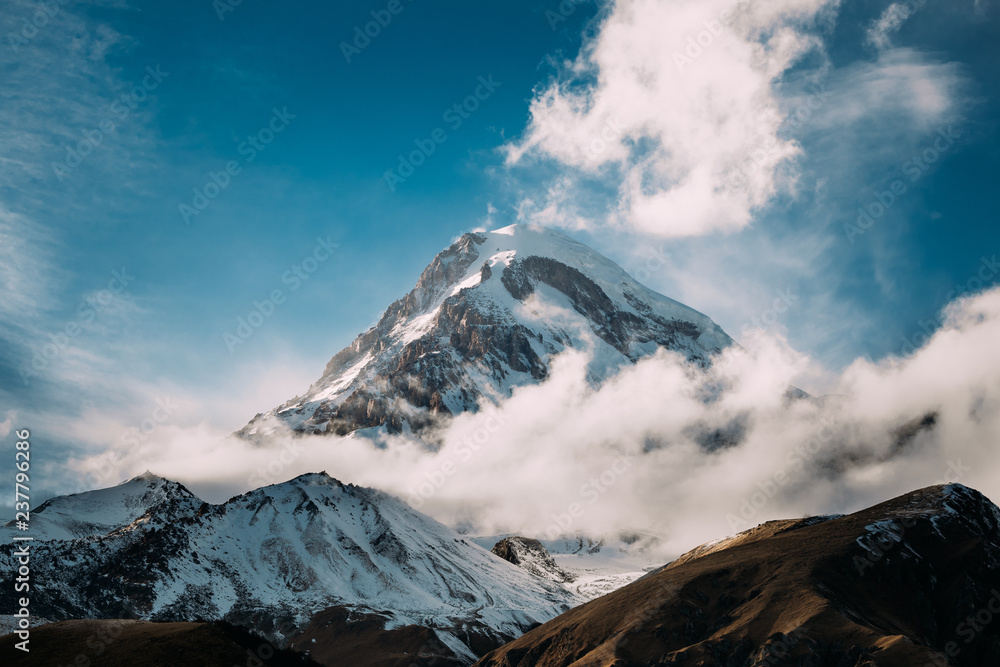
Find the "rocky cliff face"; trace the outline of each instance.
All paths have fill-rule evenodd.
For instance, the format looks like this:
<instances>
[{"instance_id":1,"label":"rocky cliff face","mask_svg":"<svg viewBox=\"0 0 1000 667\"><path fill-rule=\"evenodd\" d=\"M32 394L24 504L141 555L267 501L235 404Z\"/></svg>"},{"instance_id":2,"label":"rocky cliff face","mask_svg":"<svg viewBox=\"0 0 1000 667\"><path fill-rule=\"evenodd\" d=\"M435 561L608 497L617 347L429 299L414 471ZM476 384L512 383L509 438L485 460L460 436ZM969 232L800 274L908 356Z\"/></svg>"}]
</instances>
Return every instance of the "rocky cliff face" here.
<instances>
[{"instance_id":1,"label":"rocky cliff face","mask_svg":"<svg viewBox=\"0 0 1000 667\"><path fill-rule=\"evenodd\" d=\"M492 549L492 553L535 576L558 582L571 582L575 579L571 574L559 568L552 556L539 540L521 537L508 537L497 542Z\"/></svg>"},{"instance_id":2,"label":"rocky cliff face","mask_svg":"<svg viewBox=\"0 0 1000 667\"><path fill-rule=\"evenodd\" d=\"M722 542L707 545L621 589L560 616L481 659L479 667L512 667L588 665L595 667L694 665L729 667L775 665L859 667L947 665L971 667L1000 664L1000 510L982 495L959 484L921 490L848 516L770 522Z\"/></svg>"},{"instance_id":3,"label":"rocky cliff face","mask_svg":"<svg viewBox=\"0 0 1000 667\"><path fill-rule=\"evenodd\" d=\"M592 352L591 379L596 383L624 364L631 363L661 347L681 353L695 363L705 364L710 356L733 342L710 318L640 285L614 263L582 244L552 230L517 225L489 233L466 234L435 258L422 274L412 292L388 307L378 324L332 358L320 379L303 395L255 418L237 434L250 439L287 427L296 432L344 434L367 428L382 428L390 432L422 429L439 417L478 409L483 401L494 401L509 396L513 388L546 379L553 356L571 347Z\"/></svg>"}]
</instances>

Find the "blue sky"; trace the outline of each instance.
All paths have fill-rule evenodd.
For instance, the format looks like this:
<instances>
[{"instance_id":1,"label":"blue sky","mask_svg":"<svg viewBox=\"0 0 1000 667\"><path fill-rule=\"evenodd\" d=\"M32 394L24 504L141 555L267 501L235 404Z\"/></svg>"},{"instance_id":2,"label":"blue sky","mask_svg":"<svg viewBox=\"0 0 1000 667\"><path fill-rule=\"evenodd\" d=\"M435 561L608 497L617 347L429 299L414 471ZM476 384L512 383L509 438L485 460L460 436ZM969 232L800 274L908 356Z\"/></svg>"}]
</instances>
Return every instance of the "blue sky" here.
<instances>
[{"instance_id":1,"label":"blue sky","mask_svg":"<svg viewBox=\"0 0 1000 667\"><path fill-rule=\"evenodd\" d=\"M998 11L992 1L925 2L895 22L888 1L783 0L794 12L749 18L740 41L710 44L679 73L695 94L741 87L729 78L753 41L776 70L741 104L738 96L719 122L760 129L781 142L741 202L720 213L693 193L651 225L639 205L658 205L649 191L684 190L678 168L698 172L703 155L688 156L669 138L704 131L702 118L654 95L620 98L613 79L641 49L616 48L606 27L632 3L434 2L375 2L281 4L245 0L219 17L219 2L68 2L40 20L38 2L8 0L0 24L0 425L35 430L53 488L66 486L56 464L107 447L155 413L158 400L172 400L170 425L229 430L309 386L328 359L408 289L431 258L464 230L528 220L560 225L616 260L651 286L708 314L736 336L756 319L835 372L857 358L900 354L959 289L975 289L1000 277L989 262L1000 250L993 205L999 153ZM633 3L657 18L628 29L682 26L664 33L670 63L704 24L683 13L690 2ZM574 131L591 132L599 114L626 116L626 137L592 166L573 156ZM445 138L410 176L390 188L384 175L439 128ZM276 289L284 298L247 341L227 346L226 336ZM905 187L861 235L846 229L898 182ZM373 17L392 17L348 62L343 48ZM564 100L585 100L589 109L565 116L543 106L547 91ZM182 213L213 180L226 184L197 216ZM67 331L75 331L45 363L31 363ZM779 49L780 27L801 47L790 56ZM732 146L721 141L704 152L728 160ZM474 111L445 114L478 91ZM800 123L792 115L814 95L815 109ZM914 172L913 158L927 151L936 159ZM641 181L624 209L621 202L633 175ZM251 152L249 136L274 140ZM769 311L783 297L789 307Z\"/></svg>"}]
</instances>

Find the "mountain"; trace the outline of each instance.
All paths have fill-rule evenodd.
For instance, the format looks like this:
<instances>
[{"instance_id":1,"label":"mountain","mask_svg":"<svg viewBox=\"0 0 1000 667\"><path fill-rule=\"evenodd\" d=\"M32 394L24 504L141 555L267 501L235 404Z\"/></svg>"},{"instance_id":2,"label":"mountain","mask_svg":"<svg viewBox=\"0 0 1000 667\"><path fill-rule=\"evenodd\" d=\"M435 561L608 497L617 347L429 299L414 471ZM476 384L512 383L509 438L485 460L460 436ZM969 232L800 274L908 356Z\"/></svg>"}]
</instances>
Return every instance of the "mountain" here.
<instances>
[{"instance_id":1,"label":"mountain","mask_svg":"<svg viewBox=\"0 0 1000 667\"><path fill-rule=\"evenodd\" d=\"M188 502L191 507L197 507L202 502L181 484L154 475L147 472L114 487L52 498L31 511L30 534L36 540L68 540L106 535L114 529L131 523L146 513L149 509L170 501ZM14 532L14 521L4 525L4 531Z\"/></svg>"},{"instance_id":2,"label":"mountain","mask_svg":"<svg viewBox=\"0 0 1000 667\"><path fill-rule=\"evenodd\" d=\"M484 657L475 667L625 667L683 665L738 667L761 665L831 665L853 667L948 665L974 667L1000 664L1000 509L981 494L960 484L926 488L847 516L769 522L726 540L701 547L624 588L565 613Z\"/></svg>"},{"instance_id":3,"label":"mountain","mask_svg":"<svg viewBox=\"0 0 1000 667\"><path fill-rule=\"evenodd\" d=\"M252 420L237 435L252 439L285 427L300 433L331 433L341 435L368 428L382 428L390 432L423 429L438 416L478 410L482 400L495 401L510 395L512 388L545 380L555 354L570 348L593 352L588 375L595 384L623 365L634 362L661 347L678 352L697 363L706 364L710 356L733 342L728 335L705 315L642 286L615 263L586 246L558 232L540 227L516 225L491 232L465 234L430 262L409 294L389 306L377 324L332 358L318 381L304 394Z\"/></svg>"},{"instance_id":4,"label":"mountain","mask_svg":"<svg viewBox=\"0 0 1000 667\"><path fill-rule=\"evenodd\" d=\"M575 577L571 574L559 568L552 556L538 540L516 536L505 538L495 544L492 549L492 553L538 577L558 582L572 582Z\"/></svg>"},{"instance_id":5,"label":"mountain","mask_svg":"<svg viewBox=\"0 0 1000 667\"><path fill-rule=\"evenodd\" d=\"M120 618L164 621L223 620L254 630L282 644L308 626L318 612L347 613L353 620L376 619L386 631L413 625L436 637L463 664L565 610L578 601L566 589L520 570L386 493L341 483L322 472L245 493L217 506L195 501L180 491L166 501L154 495L156 503L135 519L130 508L121 510L124 522L105 534L71 540L35 541L32 548L33 612L50 620ZM135 499L136 479L93 495L97 508L75 499L81 516L107 518L116 515L106 501L112 497ZM8 544L0 552L2 567L14 572L14 547ZM0 591L0 606L15 608L12 587ZM68 508L69 499L50 500L49 507ZM74 525L71 516L64 512L64 525ZM279 622L293 629L279 633ZM142 482L176 488L143 478Z\"/></svg>"},{"instance_id":6,"label":"mountain","mask_svg":"<svg viewBox=\"0 0 1000 667\"><path fill-rule=\"evenodd\" d=\"M522 568L532 573L547 572L547 577L554 581L561 581L565 587L583 601L595 599L634 581L659 566L659 536L624 531L597 538L584 536L534 540L511 534L468 537L475 543L500 555L511 562L512 556ZM528 546L536 542L547 556ZM543 565L538 561L543 558L552 561L555 570L547 563ZM509 539L515 545L503 546ZM529 564L541 565L536 571ZM524 558L518 552L525 553Z\"/></svg>"}]
</instances>

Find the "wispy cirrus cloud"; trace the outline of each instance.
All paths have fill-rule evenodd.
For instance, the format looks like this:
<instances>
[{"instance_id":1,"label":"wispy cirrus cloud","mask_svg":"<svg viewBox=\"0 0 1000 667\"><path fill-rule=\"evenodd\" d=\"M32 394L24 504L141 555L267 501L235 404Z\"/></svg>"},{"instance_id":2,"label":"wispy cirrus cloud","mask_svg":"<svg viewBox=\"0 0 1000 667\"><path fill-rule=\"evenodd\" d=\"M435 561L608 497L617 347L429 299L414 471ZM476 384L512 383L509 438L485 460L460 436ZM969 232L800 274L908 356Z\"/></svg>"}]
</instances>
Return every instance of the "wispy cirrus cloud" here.
<instances>
[{"instance_id":1,"label":"wispy cirrus cloud","mask_svg":"<svg viewBox=\"0 0 1000 667\"><path fill-rule=\"evenodd\" d=\"M8 325L24 319L36 318L53 306L53 296L47 287L58 279L59 273L53 261L53 254L59 244L53 234L27 216L9 211L0 202L0 321Z\"/></svg>"},{"instance_id":2,"label":"wispy cirrus cloud","mask_svg":"<svg viewBox=\"0 0 1000 667\"><path fill-rule=\"evenodd\" d=\"M878 18L872 21L866 33L867 42L872 46L878 49L884 49L891 46L891 39L914 14L927 4L927 0L906 0L891 3ZM977 0L976 7L978 12L979 4Z\"/></svg>"},{"instance_id":3,"label":"wispy cirrus cloud","mask_svg":"<svg viewBox=\"0 0 1000 667\"><path fill-rule=\"evenodd\" d=\"M14 0L5 6L0 31L5 37L0 47L0 66L5 113L0 118L0 200L11 210L29 211L37 217L54 213L64 215L94 202L93 186L114 182L119 191L133 188L135 167L152 159L155 134L150 132L156 100L151 97L140 104L122 104L122 95L128 95L137 82L115 60L135 45L104 18L95 18L93 9L126 8L125 2L111 0L85 5L34 2ZM75 150L81 158L78 164L72 154Z\"/></svg>"},{"instance_id":4,"label":"wispy cirrus cloud","mask_svg":"<svg viewBox=\"0 0 1000 667\"><path fill-rule=\"evenodd\" d=\"M823 131L850 129L853 124L865 123L884 135L878 144L889 145L902 134L919 135L942 123L958 121L968 104L968 83L960 63L944 62L913 48L894 48L882 51L874 61L862 60L830 72L824 84L830 98L806 128L810 130Z\"/></svg>"},{"instance_id":5,"label":"wispy cirrus cloud","mask_svg":"<svg viewBox=\"0 0 1000 667\"><path fill-rule=\"evenodd\" d=\"M663 350L621 370L597 388L586 381L588 354L574 350L559 357L545 382L516 390L513 396L478 413L457 415L440 433L441 446L432 451L409 435L391 436L377 443L363 436L324 439L275 436L263 445L232 438L203 424L165 424L116 458L119 479L149 469L187 484L216 501L265 482L279 482L306 471L326 470L343 481L373 486L394 493L442 521L491 534L512 532L543 537L566 535L615 535L627 530L660 534L665 558L769 519L856 509L925 485L958 480L996 496L1000 487L990 446L1000 435L1000 359L993 352L1000 327L1000 288L953 302L947 309L944 327L906 358L890 357L876 363L859 358L843 372L831 374L779 336L763 335L753 350L735 346L723 352L709 369L693 368L680 356ZM833 394L823 399L788 400L789 383L807 387L825 381ZM94 475L109 465L106 452L71 460L73 470ZM115 434L100 415L88 415L88 431ZM734 442L714 444L704 436L719 432L734 433Z\"/></svg>"},{"instance_id":6,"label":"wispy cirrus cloud","mask_svg":"<svg viewBox=\"0 0 1000 667\"><path fill-rule=\"evenodd\" d=\"M134 46L132 39L114 28L106 15L98 15L94 10L127 9L123 0L101 0L87 5L11 0L0 17L0 73L0 93L5 111L0 117L0 248L0 309L4 323L0 332L9 348L23 348L25 343L61 323L47 318L56 311L72 306L81 293L72 287L73 274L66 260L74 256L73 248L64 242L66 220L72 219L76 229L92 224L106 224L107 212L122 203L135 181L136 165L153 160L151 148L156 141L153 95L146 94L141 102L130 98L137 84L120 64L120 57ZM103 197L109 186L114 187L115 199Z\"/></svg>"},{"instance_id":7,"label":"wispy cirrus cloud","mask_svg":"<svg viewBox=\"0 0 1000 667\"><path fill-rule=\"evenodd\" d=\"M122 388L122 336L144 312L143 300L128 290L113 295L103 293L116 267L90 257L75 237L111 223L136 190L138 168L156 160L152 147L157 140L154 94L141 101L124 99L142 82L133 79L144 67L121 59L136 45L113 25L116 10L128 10L125 1L105 0L87 4L9 0L0 15L0 96L4 108L0 118L0 411L9 427L38 429L52 444L53 454L65 447L67 431L50 426L59 422L73 424L87 406L129 405L137 400Z\"/></svg>"},{"instance_id":8,"label":"wispy cirrus cloud","mask_svg":"<svg viewBox=\"0 0 1000 667\"><path fill-rule=\"evenodd\" d=\"M130 49L131 41L106 22L89 14L95 9L125 8L120 0L106 0L88 5L13 0L5 5L0 24L0 32L4 37L0 49L0 87L5 111L0 117L0 315L5 365L17 366L32 355L32 347L45 343L47 335L65 325L66 312L80 297L70 265L74 250L65 240L64 221L72 219L76 228L103 221L100 212L116 205L113 200L98 201L100 189L113 183L119 195L130 187L138 154L144 154L152 142L148 109L128 109L127 120L112 111L112 106L133 83L122 79L122 68L114 63L114 57ZM71 159L67 168L67 156L74 152L81 160ZM114 118L114 130L102 120Z\"/></svg>"}]
</instances>

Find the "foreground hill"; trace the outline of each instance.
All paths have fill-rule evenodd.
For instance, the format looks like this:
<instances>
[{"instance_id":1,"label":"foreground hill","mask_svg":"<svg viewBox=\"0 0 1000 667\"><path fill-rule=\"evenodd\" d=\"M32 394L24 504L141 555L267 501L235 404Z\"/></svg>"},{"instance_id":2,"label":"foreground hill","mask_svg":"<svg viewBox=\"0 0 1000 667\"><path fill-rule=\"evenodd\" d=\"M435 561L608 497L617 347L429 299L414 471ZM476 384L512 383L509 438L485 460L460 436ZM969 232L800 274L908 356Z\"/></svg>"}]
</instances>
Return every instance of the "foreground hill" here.
<instances>
[{"instance_id":1,"label":"foreground hill","mask_svg":"<svg viewBox=\"0 0 1000 667\"><path fill-rule=\"evenodd\" d=\"M32 630L28 654L15 649L16 635L0 636L0 664L13 665L23 664L35 667L54 667L91 665L105 667L226 667L266 664L270 667L319 667L317 663L302 654L276 648L261 638L228 624L212 623L154 623L125 620L76 620L45 625Z\"/></svg>"},{"instance_id":2,"label":"foreground hill","mask_svg":"<svg viewBox=\"0 0 1000 667\"><path fill-rule=\"evenodd\" d=\"M1000 510L984 496L959 484L926 488L848 516L771 522L727 540L701 548L611 594L571 610L482 658L477 667L625 667L681 665L731 667L777 665L854 667L952 665L959 667L1000 666Z\"/></svg>"}]
</instances>

